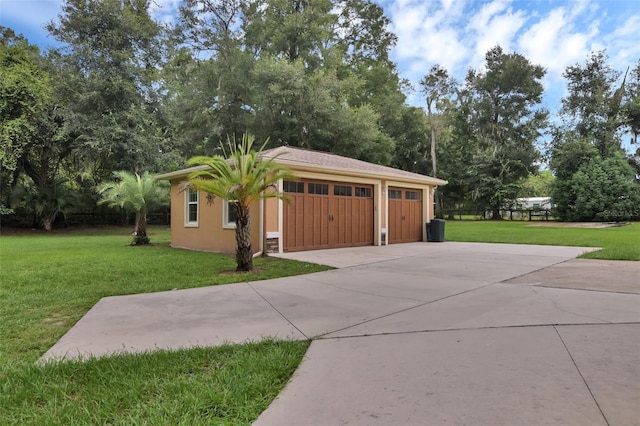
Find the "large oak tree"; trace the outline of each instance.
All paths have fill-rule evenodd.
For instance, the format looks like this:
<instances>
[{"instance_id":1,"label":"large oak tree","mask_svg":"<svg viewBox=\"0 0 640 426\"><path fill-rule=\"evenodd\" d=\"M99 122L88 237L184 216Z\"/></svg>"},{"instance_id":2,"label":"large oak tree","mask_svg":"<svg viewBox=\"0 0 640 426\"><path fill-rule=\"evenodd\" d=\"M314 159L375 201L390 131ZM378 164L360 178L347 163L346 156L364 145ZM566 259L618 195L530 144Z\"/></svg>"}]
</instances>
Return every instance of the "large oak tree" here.
<instances>
[{"instance_id":1,"label":"large oak tree","mask_svg":"<svg viewBox=\"0 0 640 426\"><path fill-rule=\"evenodd\" d=\"M520 180L536 170L536 163L541 157L536 145L547 125L548 112L541 106L543 90L542 79L547 71L541 66L533 64L525 57L518 53L506 53L497 45L486 53L484 70L469 70L466 79L466 97L463 102L467 103L466 131L463 135L474 142L476 149L471 166L471 188L473 197L480 208L492 211L492 219L501 219L500 211L508 200L516 199Z\"/></svg>"}]
</instances>

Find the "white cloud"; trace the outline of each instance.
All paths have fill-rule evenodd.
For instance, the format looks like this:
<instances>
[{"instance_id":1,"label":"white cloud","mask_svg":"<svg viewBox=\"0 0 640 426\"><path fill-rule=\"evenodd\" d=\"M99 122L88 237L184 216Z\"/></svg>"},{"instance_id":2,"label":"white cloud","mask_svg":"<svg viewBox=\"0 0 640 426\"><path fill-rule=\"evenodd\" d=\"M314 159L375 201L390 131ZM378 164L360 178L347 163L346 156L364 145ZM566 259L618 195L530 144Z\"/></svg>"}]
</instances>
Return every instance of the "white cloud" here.
<instances>
[{"instance_id":1,"label":"white cloud","mask_svg":"<svg viewBox=\"0 0 640 426\"><path fill-rule=\"evenodd\" d=\"M497 44L501 45L505 50L510 51L515 48L515 38L526 22L525 13L521 10L513 10L510 0L497 0L485 3L474 12L477 2L471 2L444 0L440 3L408 0L397 0L387 6L387 11L392 22L392 29L398 37L398 44L393 53L394 58L401 63L400 68L412 73L406 77L413 81L416 75L422 75L434 64L439 64L461 79L468 68L481 66L486 52Z\"/></svg>"},{"instance_id":2,"label":"white cloud","mask_svg":"<svg viewBox=\"0 0 640 426\"><path fill-rule=\"evenodd\" d=\"M564 85L561 75L567 65L584 61L592 50L613 45L620 46L618 57L631 57L638 47L637 38L633 36L637 31L640 17L630 18L605 40L601 36L602 21L606 19L609 11L602 8L598 0L523 3L516 0L465 1L442 0L438 1L397 0L385 2L386 12L392 22L392 29L398 37L398 44L391 55L398 63L401 74L415 85L433 64L440 64L459 80L463 79L469 67L480 68L484 63L485 52L499 44L506 52L516 51L523 54L533 63L542 65L548 69L548 75L543 84L551 91L552 104L556 104Z\"/></svg>"},{"instance_id":3,"label":"white cloud","mask_svg":"<svg viewBox=\"0 0 640 426\"><path fill-rule=\"evenodd\" d=\"M415 84L425 74L431 65L437 63L450 70L465 68L469 53L468 48L463 42L457 29L463 20L465 3L461 1L451 1L443 0L442 4L431 2L404 0L398 0L387 9L392 23L392 30L398 37L398 44L394 50L393 56L400 64L400 68L409 74L404 76L408 78Z\"/></svg>"},{"instance_id":4,"label":"white cloud","mask_svg":"<svg viewBox=\"0 0 640 426\"><path fill-rule=\"evenodd\" d=\"M503 0L496 0L483 6L480 11L470 18L469 31L470 33L468 37L469 41L475 44L475 54L471 61L470 66L474 67L478 67L483 63L486 52L497 45L499 45L506 51L514 51L514 38L526 21L523 11L519 10L514 12L510 6L510 2Z\"/></svg>"},{"instance_id":5,"label":"white cloud","mask_svg":"<svg viewBox=\"0 0 640 426\"><path fill-rule=\"evenodd\" d=\"M441 1L442 7L444 12L446 12L450 9L451 9L454 4L456 4L456 0L443 0Z\"/></svg>"},{"instance_id":6,"label":"white cloud","mask_svg":"<svg viewBox=\"0 0 640 426\"><path fill-rule=\"evenodd\" d=\"M39 33L39 37L43 37L46 32L43 28L48 22L57 18L60 11L60 1L56 0L0 0L0 25L12 27L16 27L27 35L32 32Z\"/></svg>"},{"instance_id":7,"label":"white cloud","mask_svg":"<svg viewBox=\"0 0 640 426\"><path fill-rule=\"evenodd\" d=\"M598 30L587 32L574 31L575 25L571 20L571 15L562 6L553 10L546 16L538 22L532 25L522 35L519 40L519 50L534 63L540 64L546 67L551 74L560 75L567 65L586 58L590 48L589 42Z\"/></svg>"},{"instance_id":8,"label":"white cloud","mask_svg":"<svg viewBox=\"0 0 640 426\"><path fill-rule=\"evenodd\" d=\"M5 21L19 22L24 25L34 28L41 28L47 22L57 17L61 10L61 2L58 0L0 0L0 17L2 21L2 25L5 25Z\"/></svg>"},{"instance_id":9,"label":"white cloud","mask_svg":"<svg viewBox=\"0 0 640 426\"><path fill-rule=\"evenodd\" d=\"M640 14L636 14L627 17L623 22L614 24L615 28L612 32L603 37L603 41L612 62L621 71L628 66L632 66L640 60L640 39L638 35L640 26Z\"/></svg>"},{"instance_id":10,"label":"white cloud","mask_svg":"<svg viewBox=\"0 0 640 426\"><path fill-rule=\"evenodd\" d=\"M152 17L162 22L170 23L175 21L176 16L180 2L180 0L155 0L152 1L149 9Z\"/></svg>"},{"instance_id":11,"label":"white cloud","mask_svg":"<svg viewBox=\"0 0 640 426\"><path fill-rule=\"evenodd\" d=\"M11 28L18 34L22 34L30 43L38 45L42 48L46 48L56 44L55 40L48 33L44 27L49 21L56 20L61 10L61 3L57 0L0 0L0 25Z\"/></svg>"}]
</instances>

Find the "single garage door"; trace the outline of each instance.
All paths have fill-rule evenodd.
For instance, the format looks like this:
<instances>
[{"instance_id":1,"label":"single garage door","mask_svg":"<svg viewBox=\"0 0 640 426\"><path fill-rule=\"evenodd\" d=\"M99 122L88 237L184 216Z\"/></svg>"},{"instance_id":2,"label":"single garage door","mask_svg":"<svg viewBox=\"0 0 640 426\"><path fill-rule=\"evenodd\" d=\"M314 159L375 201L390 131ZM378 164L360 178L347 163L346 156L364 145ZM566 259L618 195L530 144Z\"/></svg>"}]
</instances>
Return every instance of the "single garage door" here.
<instances>
[{"instance_id":1,"label":"single garage door","mask_svg":"<svg viewBox=\"0 0 640 426\"><path fill-rule=\"evenodd\" d=\"M283 187L291 202L284 203L283 222L283 251L294 251L356 246L373 245L373 186L337 182L304 180L299 182L285 181Z\"/></svg>"},{"instance_id":2,"label":"single garage door","mask_svg":"<svg viewBox=\"0 0 640 426\"><path fill-rule=\"evenodd\" d=\"M408 188L392 188L390 187L388 191L389 207L389 243L398 243L422 241L423 224L422 211L423 213L422 191Z\"/></svg>"}]
</instances>

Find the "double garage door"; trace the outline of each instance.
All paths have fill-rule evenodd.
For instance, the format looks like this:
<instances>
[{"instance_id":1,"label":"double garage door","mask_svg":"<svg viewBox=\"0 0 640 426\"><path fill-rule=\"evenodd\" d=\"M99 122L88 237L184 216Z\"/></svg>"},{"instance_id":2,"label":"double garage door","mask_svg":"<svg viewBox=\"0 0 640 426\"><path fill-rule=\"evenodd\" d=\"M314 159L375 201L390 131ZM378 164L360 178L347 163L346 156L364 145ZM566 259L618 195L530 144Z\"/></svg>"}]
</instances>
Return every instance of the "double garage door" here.
<instances>
[{"instance_id":1,"label":"double garage door","mask_svg":"<svg viewBox=\"0 0 640 426\"><path fill-rule=\"evenodd\" d=\"M374 214L373 203L373 186L333 182L303 180L299 182L285 181L283 190L287 193L290 202L284 204L283 226L284 224L283 247L284 251L293 251L369 245L373 245L373 218Z\"/></svg>"},{"instance_id":2,"label":"double garage door","mask_svg":"<svg viewBox=\"0 0 640 426\"><path fill-rule=\"evenodd\" d=\"M374 241L374 217L373 186L338 182L308 180L296 181L285 181L283 187L289 199L289 203L284 203L283 220L283 251L293 251L373 245ZM389 243L422 241L422 203L420 191L404 188L389 188Z\"/></svg>"}]
</instances>

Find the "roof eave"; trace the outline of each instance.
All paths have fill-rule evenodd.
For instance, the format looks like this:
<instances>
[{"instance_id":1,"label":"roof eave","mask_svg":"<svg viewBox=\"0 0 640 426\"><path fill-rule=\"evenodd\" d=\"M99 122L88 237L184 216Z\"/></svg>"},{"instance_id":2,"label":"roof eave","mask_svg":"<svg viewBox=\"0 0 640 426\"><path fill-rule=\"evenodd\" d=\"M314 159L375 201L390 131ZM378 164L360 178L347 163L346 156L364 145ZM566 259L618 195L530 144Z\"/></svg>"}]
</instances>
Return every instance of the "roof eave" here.
<instances>
[{"instance_id":1,"label":"roof eave","mask_svg":"<svg viewBox=\"0 0 640 426\"><path fill-rule=\"evenodd\" d=\"M320 170L328 172L332 172L343 175L358 177L362 177L378 179L382 177L389 180L439 186L446 185L448 181L424 175L415 174L415 176L406 176L390 173L362 170L352 169L333 166L328 166L309 163L305 163L293 160L288 160L282 157L278 157L276 161L284 165L286 165L294 169L298 169L308 171Z\"/></svg>"},{"instance_id":2,"label":"roof eave","mask_svg":"<svg viewBox=\"0 0 640 426\"><path fill-rule=\"evenodd\" d=\"M206 165L201 165L200 166L196 166L188 168L162 174L159 175L155 178L162 180L171 180L182 177L187 177L191 173L195 171L208 169Z\"/></svg>"}]
</instances>

